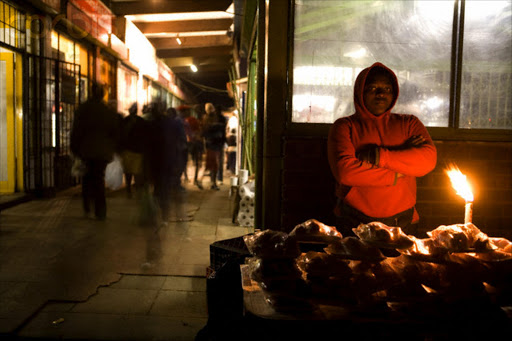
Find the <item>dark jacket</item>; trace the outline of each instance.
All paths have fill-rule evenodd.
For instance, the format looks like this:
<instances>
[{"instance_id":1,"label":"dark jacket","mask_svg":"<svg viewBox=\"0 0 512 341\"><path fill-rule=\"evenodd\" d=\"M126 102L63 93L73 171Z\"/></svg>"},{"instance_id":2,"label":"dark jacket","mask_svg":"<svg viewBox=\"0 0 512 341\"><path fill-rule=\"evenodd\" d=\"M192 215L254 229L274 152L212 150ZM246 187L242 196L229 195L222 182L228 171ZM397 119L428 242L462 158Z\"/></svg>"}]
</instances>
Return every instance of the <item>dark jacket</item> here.
<instances>
[{"instance_id":1,"label":"dark jacket","mask_svg":"<svg viewBox=\"0 0 512 341\"><path fill-rule=\"evenodd\" d=\"M102 101L95 99L90 99L79 106L75 114L71 136L71 150L74 154L83 159L89 159L111 161L114 153L118 151L120 143L120 138L121 116L112 110Z\"/></svg>"},{"instance_id":2,"label":"dark jacket","mask_svg":"<svg viewBox=\"0 0 512 341\"><path fill-rule=\"evenodd\" d=\"M129 115L123 119L122 123L121 136L121 150L128 150L137 153L143 153L145 150L145 144L148 138L148 126L147 121L140 116L134 115Z\"/></svg>"},{"instance_id":3,"label":"dark jacket","mask_svg":"<svg viewBox=\"0 0 512 341\"><path fill-rule=\"evenodd\" d=\"M210 150L221 151L226 141L226 135L225 130L226 122L216 114L206 115L203 126L203 131L202 133L205 140L205 147Z\"/></svg>"}]
</instances>

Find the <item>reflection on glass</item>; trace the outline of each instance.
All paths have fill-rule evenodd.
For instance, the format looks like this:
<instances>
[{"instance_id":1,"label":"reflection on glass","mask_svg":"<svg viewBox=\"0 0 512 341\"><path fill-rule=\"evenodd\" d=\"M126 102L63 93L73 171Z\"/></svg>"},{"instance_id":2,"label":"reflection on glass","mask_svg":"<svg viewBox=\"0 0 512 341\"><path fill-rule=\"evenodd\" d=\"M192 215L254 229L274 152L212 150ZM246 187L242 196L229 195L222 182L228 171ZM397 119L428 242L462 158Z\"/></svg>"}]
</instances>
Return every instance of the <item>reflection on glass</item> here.
<instances>
[{"instance_id":1,"label":"reflection on glass","mask_svg":"<svg viewBox=\"0 0 512 341\"><path fill-rule=\"evenodd\" d=\"M512 129L512 29L511 0L506 1L466 1L464 33L463 65L460 116L459 127L464 128L473 128Z\"/></svg>"},{"instance_id":2,"label":"reflection on glass","mask_svg":"<svg viewBox=\"0 0 512 341\"><path fill-rule=\"evenodd\" d=\"M353 1L335 0L331 1L303 0L295 3L294 74L292 122L332 123L337 118L350 115L354 112L353 101L353 85L358 72L377 61L381 61L396 72L400 85L400 96L393 112L416 114L426 126L448 126L450 73L453 9L453 1Z\"/></svg>"}]
</instances>

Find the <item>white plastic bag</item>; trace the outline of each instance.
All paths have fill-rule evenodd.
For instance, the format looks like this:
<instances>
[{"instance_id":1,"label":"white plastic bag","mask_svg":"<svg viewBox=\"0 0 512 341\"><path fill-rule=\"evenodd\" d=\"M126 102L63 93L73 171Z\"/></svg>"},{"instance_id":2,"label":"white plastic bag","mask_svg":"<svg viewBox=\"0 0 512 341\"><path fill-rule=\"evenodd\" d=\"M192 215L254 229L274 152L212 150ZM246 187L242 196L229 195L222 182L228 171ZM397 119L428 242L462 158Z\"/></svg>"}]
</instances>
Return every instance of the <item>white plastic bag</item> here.
<instances>
[{"instance_id":1,"label":"white plastic bag","mask_svg":"<svg viewBox=\"0 0 512 341\"><path fill-rule=\"evenodd\" d=\"M78 157L75 157L73 161L73 164L71 170L71 174L76 177L80 177L84 175L86 171L86 167L84 162Z\"/></svg>"},{"instance_id":2,"label":"white plastic bag","mask_svg":"<svg viewBox=\"0 0 512 341\"><path fill-rule=\"evenodd\" d=\"M123 182L123 169L120 157L116 153L113 160L107 165L105 173L105 186L113 190L117 190L122 186Z\"/></svg>"}]
</instances>

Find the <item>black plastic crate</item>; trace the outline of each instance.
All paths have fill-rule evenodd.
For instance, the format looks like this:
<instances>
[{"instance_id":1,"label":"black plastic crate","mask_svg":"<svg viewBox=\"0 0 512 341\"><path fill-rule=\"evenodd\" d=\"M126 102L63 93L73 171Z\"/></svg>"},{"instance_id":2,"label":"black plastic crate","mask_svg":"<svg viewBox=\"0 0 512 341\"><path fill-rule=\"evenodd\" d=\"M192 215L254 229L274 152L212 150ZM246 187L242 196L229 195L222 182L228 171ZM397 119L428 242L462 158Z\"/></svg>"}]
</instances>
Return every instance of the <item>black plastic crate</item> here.
<instances>
[{"instance_id":1,"label":"black plastic crate","mask_svg":"<svg viewBox=\"0 0 512 341\"><path fill-rule=\"evenodd\" d=\"M210 246L210 268L214 271L216 271L229 261L231 260L238 261L241 265L244 261L246 256L251 256L246 246L242 236L235 238L213 242Z\"/></svg>"}]
</instances>

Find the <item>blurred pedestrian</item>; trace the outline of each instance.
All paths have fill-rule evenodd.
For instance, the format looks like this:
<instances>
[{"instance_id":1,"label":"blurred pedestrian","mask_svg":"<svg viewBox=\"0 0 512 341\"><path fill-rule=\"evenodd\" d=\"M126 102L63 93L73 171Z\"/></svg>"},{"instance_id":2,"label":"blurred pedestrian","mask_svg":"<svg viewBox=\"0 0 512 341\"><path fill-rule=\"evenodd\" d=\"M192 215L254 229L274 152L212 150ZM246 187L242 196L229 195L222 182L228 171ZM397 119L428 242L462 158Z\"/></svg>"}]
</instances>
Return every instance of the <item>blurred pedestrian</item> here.
<instances>
[{"instance_id":1,"label":"blurred pedestrian","mask_svg":"<svg viewBox=\"0 0 512 341\"><path fill-rule=\"evenodd\" d=\"M197 118L191 115L190 109L183 108L184 117L185 125L185 130L187 138L188 151L190 154L194 168L194 183L199 189L203 189L202 183L199 178L199 171L202 165L202 159L204 151L204 141L202 136L202 132L201 121Z\"/></svg>"},{"instance_id":2,"label":"blurred pedestrian","mask_svg":"<svg viewBox=\"0 0 512 341\"><path fill-rule=\"evenodd\" d=\"M159 207L161 215L162 223L166 224L169 218L170 200L170 194L173 178L175 175L176 154L173 142L174 138L173 133L173 123L170 117L166 115L164 107L162 103L156 102L151 104L148 119L149 124L148 141L145 158L148 179L153 186L153 193Z\"/></svg>"},{"instance_id":3,"label":"blurred pedestrian","mask_svg":"<svg viewBox=\"0 0 512 341\"><path fill-rule=\"evenodd\" d=\"M226 129L227 149L227 158L228 160L226 165L226 169L230 170L232 176L236 174L236 159L237 151L238 129L238 122L237 109L231 112L227 121Z\"/></svg>"},{"instance_id":4,"label":"blurred pedestrian","mask_svg":"<svg viewBox=\"0 0 512 341\"><path fill-rule=\"evenodd\" d=\"M143 155L147 138L147 122L141 116L137 115L138 109L138 103L133 103L129 109L129 115L124 118L121 129L121 155L124 173L127 194L130 198L132 194L132 179L134 180L136 192L140 192L143 185Z\"/></svg>"},{"instance_id":5,"label":"blurred pedestrian","mask_svg":"<svg viewBox=\"0 0 512 341\"><path fill-rule=\"evenodd\" d=\"M182 191L186 189L181 185L181 178L184 173L186 174L187 154L187 139L183 119L178 114L177 110L170 106L167 110L167 114L171 122L172 134L171 134L174 157L173 173L172 175L173 179L171 184L173 189L177 189Z\"/></svg>"},{"instance_id":6,"label":"blurred pedestrian","mask_svg":"<svg viewBox=\"0 0 512 341\"><path fill-rule=\"evenodd\" d=\"M226 169L230 171L231 175L235 175L236 171L236 164L237 142L237 136L236 129L232 128L227 137L227 165Z\"/></svg>"},{"instance_id":7,"label":"blurred pedestrian","mask_svg":"<svg viewBox=\"0 0 512 341\"><path fill-rule=\"evenodd\" d=\"M222 138L224 142L221 145L219 156L219 166L217 174L217 179L221 185L223 182L223 174L225 162L225 150L227 146L226 145L226 134L227 118L223 115L221 106L217 106L215 110L218 118L218 120L222 126L223 137Z\"/></svg>"},{"instance_id":8,"label":"blurred pedestrian","mask_svg":"<svg viewBox=\"0 0 512 341\"><path fill-rule=\"evenodd\" d=\"M97 83L93 83L90 98L79 106L76 112L71 133L71 149L72 153L82 159L85 164L86 169L82 179L82 191L83 209L86 216L88 216L91 210L91 203L94 203L94 212L95 216L98 220L102 220L106 219L107 211L105 193L105 170L108 163L113 159L114 153L118 151L120 143L121 116L107 106L103 99L105 94L105 90L103 86Z\"/></svg>"},{"instance_id":9,"label":"blurred pedestrian","mask_svg":"<svg viewBox=\"0 0 512 341\"><path fill-rule=\"evenodd\" d=\"M210 173L211 185L211 189L216 190L220 189L217 185L217 173L219 169L219 165L220 153L222 152L225 141L225 124L219 117L212 103L205 103L205 109L206 113L203 119L203 130L202 134L205 140L206 154L206 168Z\"/></svg>"}]
</instances>

